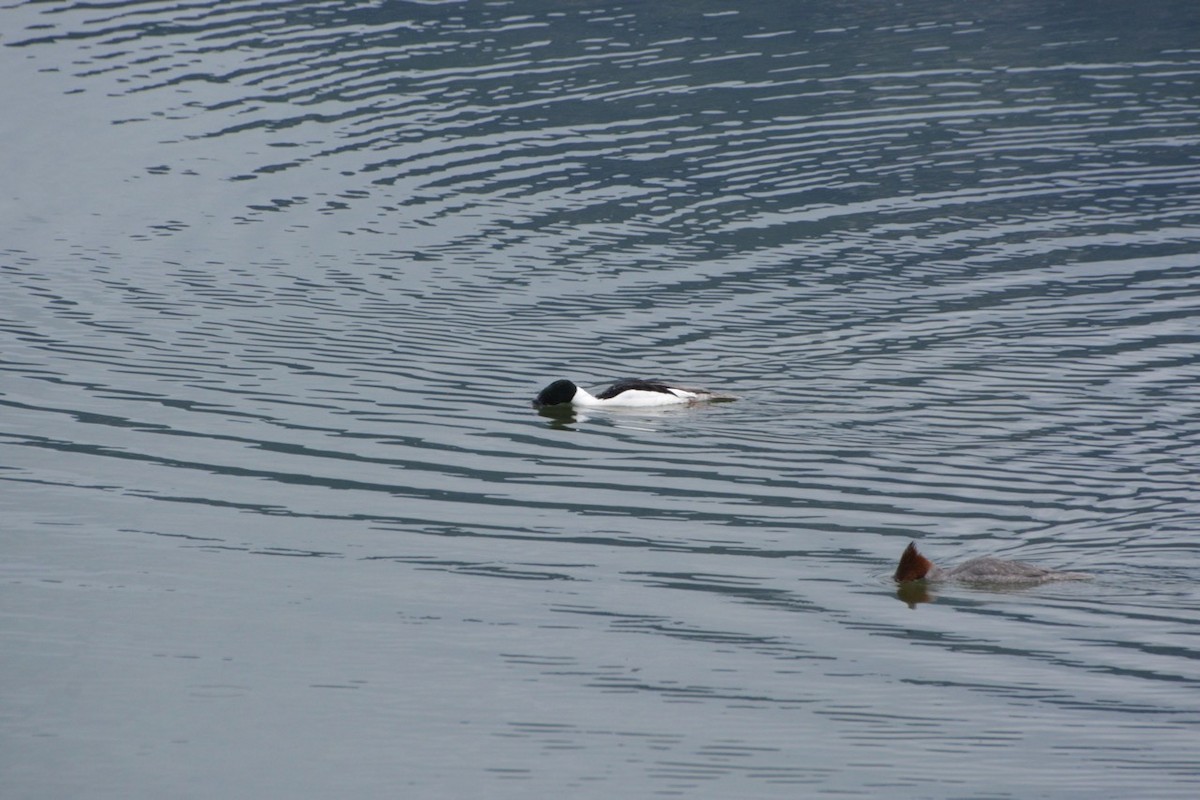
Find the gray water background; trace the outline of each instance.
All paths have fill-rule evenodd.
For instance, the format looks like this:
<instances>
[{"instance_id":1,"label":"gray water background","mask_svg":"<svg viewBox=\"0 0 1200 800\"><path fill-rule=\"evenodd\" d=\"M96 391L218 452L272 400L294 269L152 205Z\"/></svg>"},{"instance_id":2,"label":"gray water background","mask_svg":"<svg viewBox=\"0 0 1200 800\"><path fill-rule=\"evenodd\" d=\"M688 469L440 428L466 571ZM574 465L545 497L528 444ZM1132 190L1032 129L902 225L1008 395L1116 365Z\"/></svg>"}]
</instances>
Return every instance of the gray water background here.
<instances>
[{"instance_id":1,"label":"gray water background","mask_svg":"<svg viewBox=\"0 0 1200 800\"><path fill-rule=\"evenodd\" d=\"M234 2L11 2L0 8L0 509L0 780L5 798L646 797L1195 797L1200 788L1200 6L1190 2L808 3ZM663 377L740 394L735 404L651 413L538 416L528 400L559 376L594 387L623 376ZM959 585L899 597L888 575L910 539L943 564L989 553L1094 574L1095 580L1007 592Z\"/></svg>"}]
</instances>

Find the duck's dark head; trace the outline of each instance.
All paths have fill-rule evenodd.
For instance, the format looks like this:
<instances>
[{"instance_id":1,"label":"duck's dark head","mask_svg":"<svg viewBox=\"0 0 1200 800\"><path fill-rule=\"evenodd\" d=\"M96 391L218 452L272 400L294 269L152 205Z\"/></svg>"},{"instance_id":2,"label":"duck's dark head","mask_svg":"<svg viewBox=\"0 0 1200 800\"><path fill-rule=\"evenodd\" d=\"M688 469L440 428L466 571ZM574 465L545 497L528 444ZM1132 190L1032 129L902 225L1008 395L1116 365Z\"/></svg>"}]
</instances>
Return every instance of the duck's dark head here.
<instances>
[{"instance_id":1,"label":"duck's dark head","mask_svg":"<svg viewBox=\"0 0 1200 800\"><path fill-rule=\"evenodd\" d=\"M544 408L569 403L574 397L578 387L569 380L562 379L554 382L541 391L533 401L533 408Z\"/></svg>"}]
</instances>

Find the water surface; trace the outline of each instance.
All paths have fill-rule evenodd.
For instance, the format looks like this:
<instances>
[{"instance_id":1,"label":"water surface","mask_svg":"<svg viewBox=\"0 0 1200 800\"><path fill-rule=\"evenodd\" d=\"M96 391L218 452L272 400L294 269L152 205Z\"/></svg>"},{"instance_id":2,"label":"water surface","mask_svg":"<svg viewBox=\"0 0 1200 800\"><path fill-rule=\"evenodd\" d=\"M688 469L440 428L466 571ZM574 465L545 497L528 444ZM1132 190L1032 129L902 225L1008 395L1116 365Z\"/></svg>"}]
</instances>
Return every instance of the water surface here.
<instances>
[{"instance_id":1,"label":"water surface","mask_svg":"<svg viewBox=\"0 0 1200 800\"><path fill-rule=\"evenodd\" d=\"M1193 797L1197 790L1200 468L1200 13L1188 2L1056 4L729 4L236 2L12 3L0 10L3 271L0 473L0 774L11 798L621 796ZM738 403L644 413L536 414L528 400L559 376L593 388L624 376L662 377L740 394ZM988 553L1096 575L1093 581L1002 592L953 585L899 598L888 576L909 540L945 564Z\"/></svg>"}]
</instances>

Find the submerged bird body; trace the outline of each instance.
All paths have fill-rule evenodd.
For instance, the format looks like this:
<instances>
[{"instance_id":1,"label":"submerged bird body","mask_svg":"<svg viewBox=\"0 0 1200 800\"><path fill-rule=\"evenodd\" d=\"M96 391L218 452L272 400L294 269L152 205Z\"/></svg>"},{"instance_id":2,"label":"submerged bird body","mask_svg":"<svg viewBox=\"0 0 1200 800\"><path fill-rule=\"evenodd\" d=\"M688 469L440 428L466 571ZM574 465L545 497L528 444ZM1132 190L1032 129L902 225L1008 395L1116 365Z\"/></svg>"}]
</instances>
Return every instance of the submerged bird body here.
<instances>
[{"instance_id":1,"label":"submerged bird body","mask_svg":"<svg viewBox=\"0 0 1200 800\"><path fill-rule=\"evenodd\" d=\"M533 402L535 408L551 407L568 404L578 407L649 408L673 405L681 405L712 401L733 400L732 396L718 394L704 390L674 386L658 381L631 379L621 380L595 395L566 379L556 381L541 391Z\"/></svg>"},{"instance_id":2,"label":"submerged bird body","mask_svg":"<svg viewBox=\"0 0 1200 800\"><path fill-rule=\"evenodd\" d=\"M942 568L937 566L918 551L914 543L910 543L902 555L893 578L900 583L919 580L938 581L957 581L967 583L1010 584L1038 584L1053 581L1090 579L1090 574L1052 570L1023 562L989 557L974 558L954 567Z\"/></svg>"}]
</instances>

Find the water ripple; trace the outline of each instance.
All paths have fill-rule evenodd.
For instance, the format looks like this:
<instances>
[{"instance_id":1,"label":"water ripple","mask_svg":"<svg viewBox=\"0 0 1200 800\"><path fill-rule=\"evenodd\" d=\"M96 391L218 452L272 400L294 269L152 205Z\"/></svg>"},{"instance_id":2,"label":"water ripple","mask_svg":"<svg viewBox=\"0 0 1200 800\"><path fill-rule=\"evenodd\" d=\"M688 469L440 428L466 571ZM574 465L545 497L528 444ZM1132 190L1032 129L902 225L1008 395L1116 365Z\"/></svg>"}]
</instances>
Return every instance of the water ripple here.
<instances>
[{"instance_id":1,"label":"water ripple","mask_svg":"<svg viewBox=\"0 0 1200 800\"><path fill-rule=\"evenodd\" d=\"M786 766L797 729L822 748L888 745L871 786L928 786L904 765L948 754L978 757L1078 738L1086 755L1048 747L1028 784L993 765L1005 794L1134 787L1145 770L1170 788L1197 782L1176 741L1195 722L1197 581L1200 345L1200 109L1195 98L1200 61L1177 3L1150 3L1126 37L1113 12L1005 6L906 18L892 7L816 8L782 24L778 5L608 8L602 4L234 2L11 3L0 52L20 126L8 126L10 239L0 251L4 480L18 532L104 520L98 528L265 570L342 569L347 585L388 575L351 615L403 603L412 626L446 633L442 645L507 688L526 680L568 705L591 692L730 729L713 739L665 722L508 718L488 736L556 752L636 740L640 774L659 790L688 793L706 781L745 795L766 781L840 787L822 768ZM888 576L901 546L915 537L940 561L994 554L1095 573L1095 582L1009 594L949 586L899 604ZM738 403L640 413L534 414L529 398L559 376L593 387L629 374L672 379L740 394ZM440 586L439 604L480 597L458 622L405 589ZM494 629L507 635L482 657L458 650ZM304 680L303 686L366 686L337 674ZM489 777L534 781L519 765L490 768ZM1066 763L1099 777L1065 787ZM13 566L12 580L30 582L38 569Z\"/></svg>"}]
</instances>

